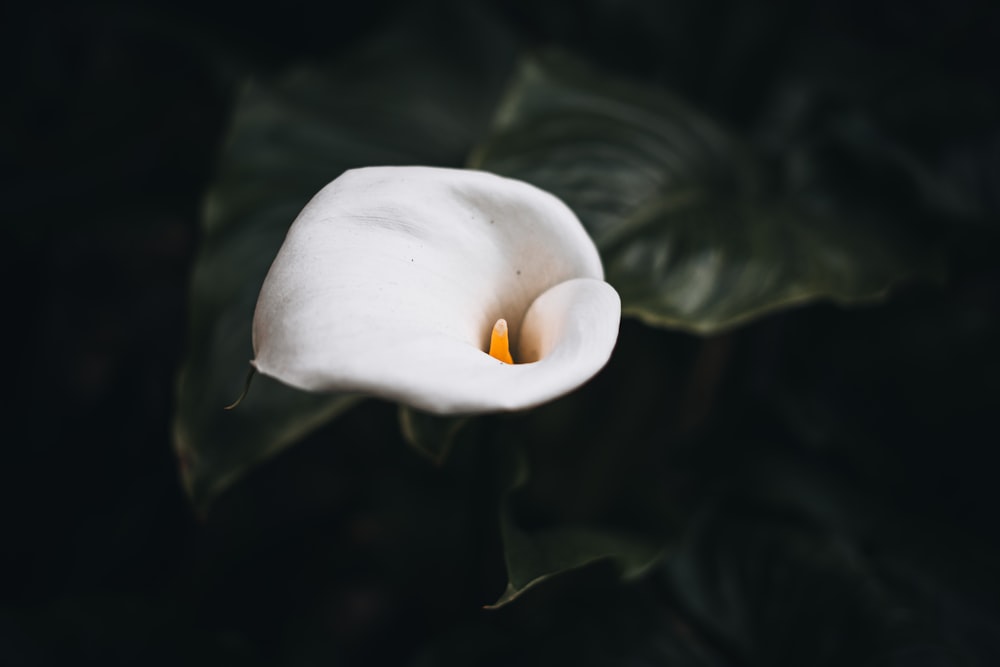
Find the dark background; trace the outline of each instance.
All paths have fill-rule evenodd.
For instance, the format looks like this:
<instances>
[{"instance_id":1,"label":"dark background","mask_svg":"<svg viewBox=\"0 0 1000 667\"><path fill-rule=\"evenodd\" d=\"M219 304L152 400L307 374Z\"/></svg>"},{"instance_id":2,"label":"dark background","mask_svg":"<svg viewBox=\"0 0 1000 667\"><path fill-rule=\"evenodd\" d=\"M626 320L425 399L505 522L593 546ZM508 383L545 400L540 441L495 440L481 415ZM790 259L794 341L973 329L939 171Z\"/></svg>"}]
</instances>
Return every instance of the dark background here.
<instances>
[{"instance_id":1,"label":"dark background","mask_svg":"<svg viewBox=\"0 0 1000 667\"><path fill-rule=\"evenodd\" d=\"M912 622L892 650L867 635L874 623L851 610L824 617L822 596L796 601L795 615L829 631L833 647L814 644L776 652L759 642L749 653L704 623L656 581L621 586L603 571L572 574L514 608L483 613L505 584L498 532L488 520L497 502L482 461L465 461L462 475L435 470L407 448L398 435L393 407L372 401L280 456L225 494L205 518L196 518L179 485L170 436L175 371L184 353L188 275L199 240L199 208L241 80L298 62L334 59L374 32L406 2L222 7L179 3L50 3L17 8L8 16L0 153L2 168L6 384L0 601L0 664L62 664L89 658L112 664L420 664L559 664L571 647L597 641L599 664L863 664L990 664L1000 659L996 518L997 316L1000 276L995 259L1000 172L996 68L997 11L985 2L633 2L495 2L482 4L525 47L560 45L632 78L668 86L748 135L757 131L780 78L804 61L840 86L846 104L872 111L895 138L963 184L957 205L933 209L904 183L875 193L900 211L915 211L913 229L947 246L954 266L947 287L906 289L887 307L850 314L827 304L769 318L737 334L730 363L738 380L721 380L721 403L771 391L779 374L787 386L820 387L807 402L786 401L787 419L755 417L754 403L736 412L755 433L803 441L793 423L809 422L820 470L861 480L909 525L928 516L924 537L943 554L927 557L936 575L910 577ZM853 429L880 443L864 455L824 450L824 444ZM655 643L663 628L686 628L693 653L678 657ZM652 335L635 322L624 323L623 346ZM923 81L912 98L895 97L894 81ZM693 470L717 470L728 475L737 464L694 460ZM696 356L697 340L671 333L671 344ZM449 2L425 3L448 31ZM817 580L836 598L837 578L819 574ZM609 380L594 391L615 392Z\"/></svg>"}]
</instances>

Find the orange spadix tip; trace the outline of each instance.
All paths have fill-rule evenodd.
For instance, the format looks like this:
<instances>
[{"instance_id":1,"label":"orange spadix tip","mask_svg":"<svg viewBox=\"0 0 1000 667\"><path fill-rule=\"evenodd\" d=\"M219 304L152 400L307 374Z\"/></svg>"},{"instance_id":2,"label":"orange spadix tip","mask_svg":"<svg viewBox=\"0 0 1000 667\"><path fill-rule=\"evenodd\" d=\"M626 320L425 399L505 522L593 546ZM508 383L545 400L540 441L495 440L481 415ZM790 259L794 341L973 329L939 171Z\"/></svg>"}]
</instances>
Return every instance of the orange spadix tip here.
<instances>
[{"instance_id":1,"label":"orange spadix tip","mask_svg":"<svg viewBox=\"0 0 1000 667\"><path fill-rule=\"evenodd\" d=\"M491 334L489 355L507 364L514 364L513 360L509 350L508 326L506 320L501 318L496 321Z\"/></svg>"}]
</instances>

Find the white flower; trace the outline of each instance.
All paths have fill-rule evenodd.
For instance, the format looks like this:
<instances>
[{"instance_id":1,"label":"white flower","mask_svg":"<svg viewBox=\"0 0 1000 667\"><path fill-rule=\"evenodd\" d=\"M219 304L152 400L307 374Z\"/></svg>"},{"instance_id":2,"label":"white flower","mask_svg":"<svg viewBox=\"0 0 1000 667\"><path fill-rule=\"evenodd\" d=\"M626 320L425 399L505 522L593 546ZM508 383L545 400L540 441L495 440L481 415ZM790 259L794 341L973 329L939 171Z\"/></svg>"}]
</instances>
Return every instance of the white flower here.
<instances>
[{"instance_id":1,"label":"white flower","mask_svg":"<svg viewBox=\"0 0 1000 667\"><path fill-rule=\"evenodd\" d=\"M322 189L297 217L264 282L254 315L253 336L256 369L289 385L311 391L356 392L383 397L439 414L477 413L526 409L572 391L596 374L607 362L618 335L621 299L603 279L603 269L594 244L572 212L555 197L528 184L479 171L416 167L374 167L349 171ZM500 349L506 341L502 329L508 328L513 363L506 363ZM494 355L488 353L494 337Z\"/></svg>"}]
</instances>

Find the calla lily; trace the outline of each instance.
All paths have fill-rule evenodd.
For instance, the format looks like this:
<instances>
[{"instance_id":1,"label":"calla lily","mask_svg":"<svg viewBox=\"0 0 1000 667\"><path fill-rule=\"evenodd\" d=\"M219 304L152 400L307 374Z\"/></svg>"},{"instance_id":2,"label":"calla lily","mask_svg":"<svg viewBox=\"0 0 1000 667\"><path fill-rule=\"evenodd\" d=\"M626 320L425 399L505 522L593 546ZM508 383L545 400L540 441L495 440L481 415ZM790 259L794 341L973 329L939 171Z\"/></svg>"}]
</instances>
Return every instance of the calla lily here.
<instances>
[{"instance_id":1,"label":"calla lily","mask_svg":"<svg viewBox=\"0 0 1000 667\"><path fill-rule=\"evenodd\" d=\"M252 326L256 370L294 387L312 391L355 392L383 397L440 415L524 410L569 392L586 382L606 364L618 335L621 299L605 281L598 251L575 215L557 198L526 183L478 171L417 167L373 167L348 171L317 193L295 220L262 286Z\"/></svg>"}]
</instances>

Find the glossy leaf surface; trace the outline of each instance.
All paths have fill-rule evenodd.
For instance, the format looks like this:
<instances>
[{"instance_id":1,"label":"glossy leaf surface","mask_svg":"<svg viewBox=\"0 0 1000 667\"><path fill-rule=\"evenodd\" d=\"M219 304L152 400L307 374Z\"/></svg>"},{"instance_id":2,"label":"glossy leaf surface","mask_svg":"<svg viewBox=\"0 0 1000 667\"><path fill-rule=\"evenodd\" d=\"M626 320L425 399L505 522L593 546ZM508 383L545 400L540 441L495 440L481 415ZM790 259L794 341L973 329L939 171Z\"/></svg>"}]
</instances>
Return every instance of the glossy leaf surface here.
<instances>
[{"instance_id":1,"label":"glossy leaf surface","mask_svg":"<svg viewBox=\"0 0 1000 667\"><path fill-rule=\"evenodd\" d=\"M472 165L531 182L561 197L579 216L599 245L609 280L622 296L623 310L650 323L710 334L791 305L828 298L844 305L881 298L898 282L916 276L941 278L944 268L941 256L900 233L897 224L871 214L863 219L843 219L823 209L822 203L801 201L761 185L774 179L744 142L709 116L657 87L622 81L559 56L524 61L496 117L494 131L473 156Z\"/></svg>"}]
</instances>

